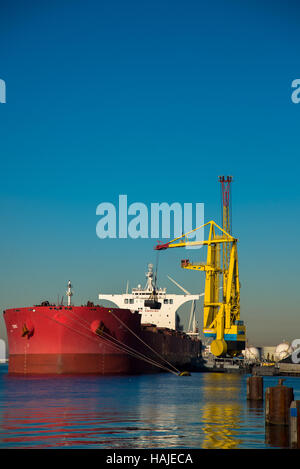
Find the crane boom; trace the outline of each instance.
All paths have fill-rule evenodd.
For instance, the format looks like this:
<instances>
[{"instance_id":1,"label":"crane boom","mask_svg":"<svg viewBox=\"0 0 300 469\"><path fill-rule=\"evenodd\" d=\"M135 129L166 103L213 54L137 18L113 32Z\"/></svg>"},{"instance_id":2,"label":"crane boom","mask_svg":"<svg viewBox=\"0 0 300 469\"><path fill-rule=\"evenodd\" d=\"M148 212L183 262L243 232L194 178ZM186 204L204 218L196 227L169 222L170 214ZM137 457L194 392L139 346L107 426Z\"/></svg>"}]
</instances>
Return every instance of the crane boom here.
<instances>
[{"instance_id":1,"label":"crane boom","mask_svg":"<svg viewBox=\"0 0 300 469\"><path fill-rule=\"evenodd\" d=\"M203 319L203 332L205 337L212 338L211 351L216 357L222 357L228 354L232 356L241 352L245 347L245 336L246 332L244 324L240 319L240 291L237 248L237 239L220 227L213 221L211 221L187 233L164 244L159 244L154 248L157 250L165 250L171 248L193 246L200 245L207 246L207 258L206 263L193 264L187 259L181 260L181 267L187 269L201 271L205 272L204 310ZM203 229L209 226L209 235L207 240L190 242L187 235L199 229ZM221 262L221 254L220 250L221 246L226 244L229 250L228 262ZM223 292L222 299L219 298L220 280L221 276L223 280Z\"/></svg>"}]
</instances>

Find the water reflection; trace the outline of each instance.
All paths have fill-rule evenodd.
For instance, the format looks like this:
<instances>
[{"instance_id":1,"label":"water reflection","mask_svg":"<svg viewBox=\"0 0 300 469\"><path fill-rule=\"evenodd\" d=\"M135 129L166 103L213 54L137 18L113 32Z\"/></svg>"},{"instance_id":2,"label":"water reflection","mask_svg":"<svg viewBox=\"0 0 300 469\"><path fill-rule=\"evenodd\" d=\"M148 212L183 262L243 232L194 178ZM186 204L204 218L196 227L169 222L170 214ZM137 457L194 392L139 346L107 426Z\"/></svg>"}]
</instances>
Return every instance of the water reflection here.
<instances>
[{"instance_id":1,"label":"water reflection","mask_svg":"<svg viewBox=\"0 0 300 469\"><path fill-rule=\"evenodd\" d=\"M90 376L56 377L20 377L4 376L0 374L0 448L7 448L153 448L198 448L221 449L270 447L272 445L284 448L286 437L277 434L273 429L265 435L264 414L263 403L246 400L246 377L241 375L217 373L195 373L190 377L181 378L169 374L117 377Z\"/></svg>"},{"instance_id":2,"label":"water reflection","mask_svg":"<svg viewBox=\"0 0 300 469\"><path fill-rule=\"evenodd\" d=\"M204 438L202 447L206 449L233 449L239 447L241 440L238 436L241 423L240 416L242 408L239 398L241 383L241 377L237 375L212 373L205 375L204 383L204 397L205 405L202 416L203 420L203 426Z\"/></svg>"},{"instance_id":3,"label":"water reflection","mask_svg":"<svg viewBox=\"0 0 300 469\"><path fill-rule=\"evenodd\" d=\"M248 398L246 402L247 404L247 409L251 412L255 414L260 416L264 410L264 401L262 400L248 400Z\"/></svg>"},{"instance_id":4,"label":"water reflection","mask_svg":"<svg viewBox=\"0 0 300 469\"><path fill-rule=\"evenodd\" d=\"M196 374L189 378L180 378L164 374L162 375L131 377L92 377L22 378L6 377L1 404L2 411L1 418L0 443L2 447L37 448L57 447L140 448L170 448L174 447L207 448L233 448L238 446L241 441L238 437L241 405L237 399L241 383L239 376L211 374Z\"/></svg>"},{"instance_id":5,"label":"water reflection","mask_svg":"<svg viewBox=\"0 0 300 469\"><path fill-rule=\"evenodd\" d=\"M272 447L280 448L289 447L289 428L288 426L280 425L270 425L266 424L265 429L265 440L266 444Z\"/></svg>"},{"instance_id":6,"label":"water reflection","mask_svg":"<svg viewBox=\"0 0 300 469\"><path fill-rule=\"evenodd\" d=\"M1 414L0 443L1 447L36 448L58 447L139 448L154 447L158 448L200 445L199 441L191 443L192 439L199 440L199 430L194 428L200 424L199 417L194 411L194 399L187 394L196 389L196 398L197 404L201 393L201 382L194 388L187 385L193 383L172 375L160 374L152 376L114 377L73 377L25 378L8 376L4 381L4 391L1 398ZM187 429L191 425L191 434Z\"/></svg>"},{"instance_id":7,"label":"water reflection","mask_svg":"<svg viewBox=\"0 0 300 469\"><path fill-rule=\"evenodd\" d=\"M1 418L2 422L0 432L1 447L36 448L59 447L106 447L116 441L121 440L131 432L134 440L134 434L139 424L136 418L126 410L131 399L122 392L122 385L130 393L131 385L125 380L114 380L96 377L24 378L7 377L3 391L1 395Z\"/></svg>"}]
</instances>

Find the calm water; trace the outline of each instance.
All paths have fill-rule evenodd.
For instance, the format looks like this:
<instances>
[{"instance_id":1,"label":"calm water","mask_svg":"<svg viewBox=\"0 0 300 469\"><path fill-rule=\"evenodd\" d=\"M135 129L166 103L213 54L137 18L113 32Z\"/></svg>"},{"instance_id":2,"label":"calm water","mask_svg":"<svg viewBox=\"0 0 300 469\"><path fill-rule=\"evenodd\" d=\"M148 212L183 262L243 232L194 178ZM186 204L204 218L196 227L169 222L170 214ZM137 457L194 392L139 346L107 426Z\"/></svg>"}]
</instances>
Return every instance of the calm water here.
<instances>
[{"instance_id":1,"label":"calm water","mask_svg":"<svg viewBox=\"0 0 300 469\"><path fill-rule=\"evenodd\" d=\"M232 449L250 448L254 449L284 447L287 435L281 433L265 434L264 411L262 405L250 406L246 399L246 376L235 374L193 373L191 377L178 377L171 374L160 374L140 376L109 377L95 376L21 377L8 376L7 365L0 365L0 448L115 448L139 448L209 448ZM300 378L291 378L287 377L285 384L294 388L295 399L300 399ZM272 386L278 383L278 378L264 377L264 387Z\"/></svg>"}]
</instances>

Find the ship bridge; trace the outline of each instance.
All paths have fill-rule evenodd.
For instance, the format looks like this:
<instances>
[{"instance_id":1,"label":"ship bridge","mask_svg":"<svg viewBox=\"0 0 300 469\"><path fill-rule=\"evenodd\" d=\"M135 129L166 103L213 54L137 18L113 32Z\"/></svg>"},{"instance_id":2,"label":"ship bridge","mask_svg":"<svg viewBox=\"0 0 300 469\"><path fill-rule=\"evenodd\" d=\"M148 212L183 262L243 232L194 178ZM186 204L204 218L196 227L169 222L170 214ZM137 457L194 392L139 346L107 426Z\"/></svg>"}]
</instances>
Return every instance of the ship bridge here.
<instances>
[{"instance_id":1,"label":"ship bridge","mask_svg":"<svg viewBox=\"0 0 300 469\"><path fill-rule=\"evenodd\" d=\"M145 324L149 323L154 324L159 327L163 327L175 330L177 325L176 314L177 310L185 303L191 301L199 300L200 295L184 294L167 294L166 288L155 289L155 299L160 305L159 309L151 308L145 305L145 303L154 292L152 264L149 264L147 274L146 272L147 283L144 289L139 284L137 288L132 289L131 293L127 292L122 294L99 294L98 297L100 300L104 300L112 302L120 308L131 309L129 310L138 311L141 315L141 323Z\"/></svg>"}]
</instances>

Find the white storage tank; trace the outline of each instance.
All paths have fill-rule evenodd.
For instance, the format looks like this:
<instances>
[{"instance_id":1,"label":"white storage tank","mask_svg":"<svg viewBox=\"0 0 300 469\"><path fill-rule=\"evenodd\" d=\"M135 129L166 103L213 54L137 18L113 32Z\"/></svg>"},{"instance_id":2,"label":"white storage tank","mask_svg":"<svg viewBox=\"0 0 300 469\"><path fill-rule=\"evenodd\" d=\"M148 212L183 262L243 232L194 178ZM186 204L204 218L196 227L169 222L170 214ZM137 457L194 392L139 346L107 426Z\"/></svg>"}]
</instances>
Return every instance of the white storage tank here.
<instances>
[{"instance_id":1,"label":"white storage tank","mask_svg":"<svg viewBox=\"0 0 300 469\"><path fill-rule=\"evenodd\" d=\"M245 351L244 355L246 360L259 361L261 357L260 356L260 351L258 348L254 347L249 347L245 349Z\"/></svg>"},{"instance_id":2,"label":"white storage tank","mask_svg":"<svg viewBox=\"0 0 300 469\"><path fill-rule=\"evenodd\" d=\"M277 346L275 350L275 357L277 361L279 361L286 358L291 354L293 350L289 343L285 343L285 342L278 345Z\"/></svg>"}]
</instances>

